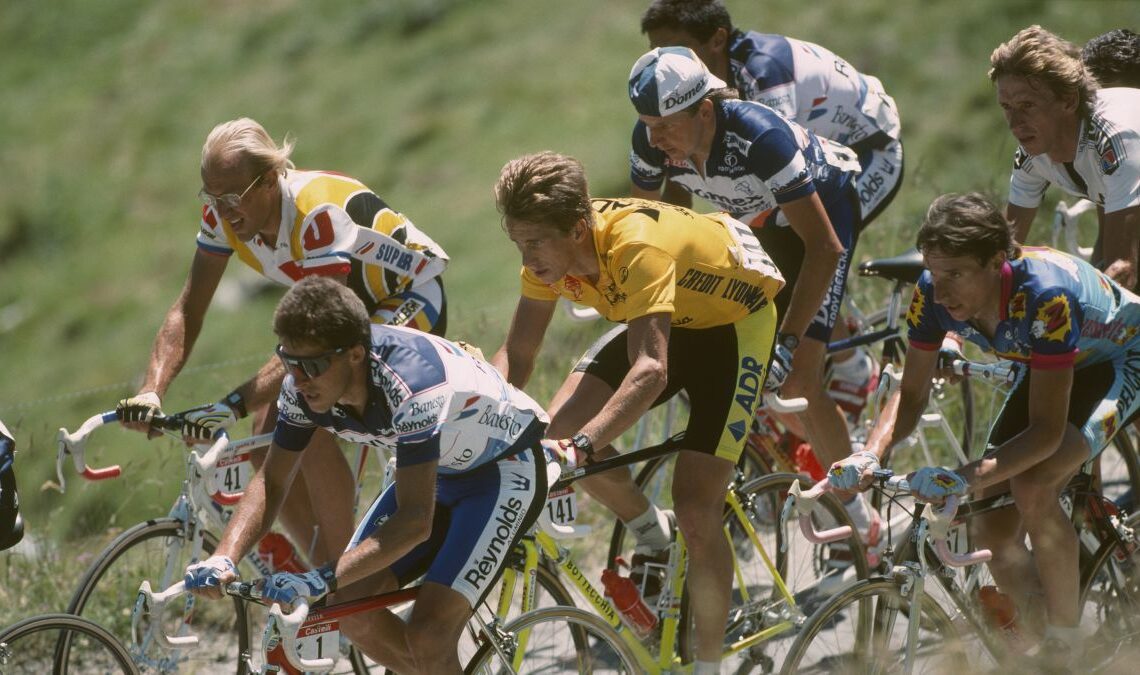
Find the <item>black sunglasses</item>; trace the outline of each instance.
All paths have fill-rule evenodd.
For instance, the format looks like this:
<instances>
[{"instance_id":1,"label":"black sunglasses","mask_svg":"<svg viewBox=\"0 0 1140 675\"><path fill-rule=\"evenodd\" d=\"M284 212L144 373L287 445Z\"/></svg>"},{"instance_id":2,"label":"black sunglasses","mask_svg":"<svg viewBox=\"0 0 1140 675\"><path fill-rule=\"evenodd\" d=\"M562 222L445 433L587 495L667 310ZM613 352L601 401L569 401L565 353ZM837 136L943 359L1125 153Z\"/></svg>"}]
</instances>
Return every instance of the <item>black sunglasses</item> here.
<instances>
[{"instance_id":1,"label":"black sunglasses","mask_svg":"<svg viewBox=\"0 0 1140 675\"><path fill-rule=\"evenodd\" d=\"M278 345L275 350L276 354L288 370L302 372L307 378L312 379L318 377L328 370L332 363L332 357L347 351L351 347L340 347L314 356L302 357L291 355L285 352L283 346Z\"/></svg>"}]
</instances>

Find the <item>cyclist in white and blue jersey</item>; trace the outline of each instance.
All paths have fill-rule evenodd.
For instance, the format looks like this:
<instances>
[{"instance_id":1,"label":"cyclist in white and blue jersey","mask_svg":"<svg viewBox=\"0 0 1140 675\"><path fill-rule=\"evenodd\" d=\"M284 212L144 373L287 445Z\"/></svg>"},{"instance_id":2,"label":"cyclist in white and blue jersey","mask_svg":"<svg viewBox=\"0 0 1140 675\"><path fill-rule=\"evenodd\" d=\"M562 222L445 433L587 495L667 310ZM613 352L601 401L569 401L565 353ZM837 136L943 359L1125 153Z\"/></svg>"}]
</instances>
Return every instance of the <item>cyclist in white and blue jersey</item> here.
<instances>
[{"instance_id":1,"label":"cyclist in white and blue jersey","mask_svg":"<svg viewBox=\"0 0 1140 675\"><path fill-rule=\"evenodd\" d=\"M634 197L654 198L667 178L749 225L788 283L775 299L780 323L772 363L789 374L781 389L784 395L807 398L807 410L787 423L797 435L808 439L821 460L830 464L852 452L846 419L829 395L824 370L827 348L843 297L851 252L856 244L860 212L852 181L860 168L849 149L819 138L762 104L738 100L722 81L711 74L692 50L680 46L650 50L637 61L630 74L629 96L639 114L632 141L631 170ZM857 498L849 507L853 518L873 546L875 537L874 515Z\"/></svg>"},{"instance_id":2,"label":"cyclist in white and blue jersey","mask_svg":"<svg viewBox=\"0 0 1140 675\"><path fill-rule=\"evenodd\" d=\"M1140 298L1081 259L1050 249L1017 246L1010 224L997 207L978 194L942 196L932 204L916 240L928 268L918 282L907 316L910 346L898 396L889 401L869 438L865 450L832 466L829 481L841 488L867 487L883 453L910 435L925 408L943 336L952 331L999 357L1025 364L990 431L988 454L953 470L936 467L920 468L911 482L916 495L937 502L951 494L1012 492L1015 507L971 519L971 536L979 547L992 549L991 571L1001 590L1013 598L1019 610L1019 627L1031 637L1043 633L1052 659L1076 658L1080 654L1078 541L1074 529L1057 498L1081 465L1095 457L1140 409ZM1033 553L1024 544L1027 532Z\"/></svg>"},{"instance_id":3,"label":"cyclist in white and blue jersey","mask_svg":"<svg viewBox=\"0 0 1140 675\"><path fill-rule=\"evenodd\" d=\"M541 444L549 417L528 395L508 384L494 367L455 343L410 328L371 324L364 304L350 289L330 279L310 276L292 287L284 296L273 319L280 342L277 352L287 371L278 404L279 416L268 456L246 490L212 558L187 568L187 588L210 597L220 597L220 587L235 577L234 564L269 530L300 463L300 456L315 434L333 434L349 441L383 447L396 453L395 481L368 509L345 552L331 563L305 574L278 573L260 581L266 598L289 605L302 598L314 602L333 592L340 601L391 590L422 576L424 583L408 623L386 609L342 619L342 630L359 648L379 663L399 672L460 672L456 644L473 608L492 587L512 546L537 518L547 493L546 464Z\"/></svg>"},{"instance_id":4,"label":"cyclist in white and blue jersey","mask_svg":"<svg viewBox=\"0 0 1140 675\"><path fill-rule=\"evenodd\" d=\"M904 166L899 114L894 99L888 95L879 79L855 69L850 63L822 46L781 35L735 29L728 11L720 0L654 0L642 15L641 30L649 39L650 47L682 46L692 48L713 74L737 90L742 99L762 103L823 138L848 146L856 153L862 170L856 180L862 215L861 227L866 227L891 203L901 186Z\"/></svg>"}]
</instances>

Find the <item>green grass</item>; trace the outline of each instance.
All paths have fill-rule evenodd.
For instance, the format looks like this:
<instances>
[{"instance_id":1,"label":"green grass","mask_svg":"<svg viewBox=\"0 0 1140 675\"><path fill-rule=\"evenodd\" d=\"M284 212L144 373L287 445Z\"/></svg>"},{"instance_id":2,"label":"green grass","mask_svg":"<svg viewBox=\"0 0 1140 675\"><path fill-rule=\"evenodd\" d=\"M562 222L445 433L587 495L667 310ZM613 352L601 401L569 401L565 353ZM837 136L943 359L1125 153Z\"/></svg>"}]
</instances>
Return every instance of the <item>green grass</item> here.
<instances>
[{"instance_id":1,"label":"green grass","mask_svg":"<svg viewBox=\"0 0 1140 675\"><path fill-rule=\"evenodd\" d=\"M576 155L586 164L595 195L625 195L632 110L624 96L629 67L647 46L637 27L643 1L429 0L236 3L122 0L9 0L0 14L1 164L5 169L0 204L0 416L18 437L19 470L29 535L65 560L77 537L165 513L182 475L182 455L171 442L151 443L112 428L92 442L93 462L122 462L127 472L115 483L82 485L74 478L65 496L44 485L54 479L54 433L108 407L138 386L155 331L184 281L197 224L198 156L205 135L216 122L247 114L263 122L276 139L295 134L297 166L334 169L359 177L439 241L453 256L447 276L453 337L466 337L489 353L501 343L517 294L517 254L500 231L490 189L503 162L522 153L548 148ZM981 189L1003 197L1013 147L985 74L990 50L1023 26L1038 22L1077 42L1135 20L1135 4L1127 1L921 2L910 0L728 2L739 25L820 42L882 80L902 113L908 165L904 187L892 208L861 240L858 259L893 254L907 247L928 202L941 192ZM171 411L215 399L250 374L273 347L268 323L277 295L270 293L234 310L213 309L189 365L166 398ZM558 319L551 328L530 393L546 401L578 354L601 328ZM15 607L1 588L0 607Z\"/></svg>"}]
</instances>

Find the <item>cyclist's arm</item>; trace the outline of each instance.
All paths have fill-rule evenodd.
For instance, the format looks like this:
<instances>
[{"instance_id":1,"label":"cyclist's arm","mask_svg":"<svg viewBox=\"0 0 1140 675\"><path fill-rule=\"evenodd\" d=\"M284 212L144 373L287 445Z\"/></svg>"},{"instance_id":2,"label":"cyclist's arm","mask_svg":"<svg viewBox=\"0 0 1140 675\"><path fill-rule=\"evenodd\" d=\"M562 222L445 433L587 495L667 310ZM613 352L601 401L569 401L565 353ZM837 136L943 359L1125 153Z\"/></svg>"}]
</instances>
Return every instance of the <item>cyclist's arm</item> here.
<instances>
[{"instance_id":1,"label":"cyclist's arm","mask_svg":"<svg viewBox=\"0 0 1140 675\"><path fill-rule=\"evenodd\" d=\"M154 341L145 380L138 393L155 392L160 398L164 396L170 384L185 364L199 335L208 308L228 262L228 258L203 252L200 248L195 254L187 280L179 296L169 309Z\"/></svg>"},{"instance_id":2,"label":"cyclist's arm","mask_svg":"<svg viewBox=\"0 0 1140 675\"><path fill-rule=\"evenodd\" d=\"M398 506L395 512L371 535L343 554L336 563L335 570L338 586L342 587L365 578L390 566L428 538L431 534L434 511L437 462L431 461L396 469L394 480Z\"/></svg>"},{"instance_id":3,"label":"cyclist's arm","mask_svg":"<svg viewBox=\"0 0 1140 675\"><path fill-rule=\"evenodd\" d=\"M1140 242L1140 206L1134 206L1121 210L1104 214L1101 234L1106 274L1128 290L1134 288L1137 280L1137 247Z\"/></svg>"},{"instance_id":4,"label":"cyclist's arm","mask_svg":"<svg viewBox=\"0 0 1140 675\"><path fill-rule=\"evenodd\" d=\"M531 374L546 331L553 316L557 301L538 300L521 296L511 324L503 344L491 359L491 363L502 373L509 383L521 389L527 382Z\"/></svg>"},{"instance_id":5,"label":"cyclist's arm","mask_svg":"<svg viewBox=\"0 0 1140 675\"><path fill-rule=\"evenodd\" d=\"M1073 381L1074 369L1070 367L1057 370L1033 370L1029 385L1028 424L1025 430L1000 446L987 456L964 465L958 472L974 491L998 484L1024 472L1052 455L1060 446L1068 424L1069 399Z\"/></svg>"},{"instance_id":6,"label":"cyclist's arm","mask_svg":"<svg viewBox=\"0 0 1140 675\"><path fill-rule=\"evenodd\" d=\"M225 529L215 554L225 556L236 562L245 556L270 529L288 492L290 486L301 464L301 451L284 450L275 442L270 445L268 453L261 467L250 480ZM323 429L317 429L315 433L330 433Z\"/></svg>"},{"instance_id":7,"label":"cyclist's arm","mask_svg":"<svg viewBox=\"0 0 1140 675\"><path fill-rule=\"evenodd\" d=\"M888 449L909 437L914 431L929 399L931 384L938 364L938 351L912 348L908 351L900 385L897 391L893 392L881 411L868 437L865 450L873 453L881 460Z\"/></svg>"},{"instance_id":8,"label":"cyclist's arm","mask_svg":"<svg viewBox=\"0 0 1140 675\"><path fill-rule=\"evenodd\" d=\"M672 314L659 312L632 319L628 325L628 356L631 366L625 377L602 410L579 430L588 436L595 448L602 448L616 439L640 419L665 388L667 381L667 356Z\"/></svg>"},{"instance_id":9,"label":"cyclist's arm","mask_svg":"<svg viewBox=\"0 0 1140 675\"><path fill-rule=\"evenodd\" d=\"M823 205L817 193L813 193L780 205L791 227L803 242L805 251L800 273L791 292L791 298L779 331L802 337L822 304L844 249L835 234Z\"/></svg>"},{"instance_id":10,"label":"cyclist's arm","mask_svg":"<svg viewBox=\"0 0 1140 675\"><path fill-rule=\"evenodd\" d=\"M1027 207L1017 206L1011 203L1007 203L1006 210L1006 218L1013 223L1016 241L1020 243L1024 243L1035 218L1037 211L1037 207Z\"/></svg>"}]
</instances>

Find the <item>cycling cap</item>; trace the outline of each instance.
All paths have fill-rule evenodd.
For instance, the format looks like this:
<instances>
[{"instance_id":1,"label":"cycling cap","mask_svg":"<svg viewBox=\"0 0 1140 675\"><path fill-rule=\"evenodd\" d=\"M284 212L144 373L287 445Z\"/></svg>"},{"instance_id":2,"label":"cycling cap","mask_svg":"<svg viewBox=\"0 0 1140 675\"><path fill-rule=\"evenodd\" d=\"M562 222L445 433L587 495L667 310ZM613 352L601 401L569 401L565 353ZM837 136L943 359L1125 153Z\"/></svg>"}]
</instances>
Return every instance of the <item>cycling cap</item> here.
<instances>
[{"instance_id":1,"label":"cycling cap","mask_svg":"<svg viewBox=\"0 0 1140 675\"><path fill-rule=\"evenodd\" d=\"M629 97L639 114L663 117L684 109L701 99L708 91L726 87L725 82L710 73L698 56L690 48L673 46L654 49L640 57L634 65L629 78Z\"/></svg>"}]
</instances>

